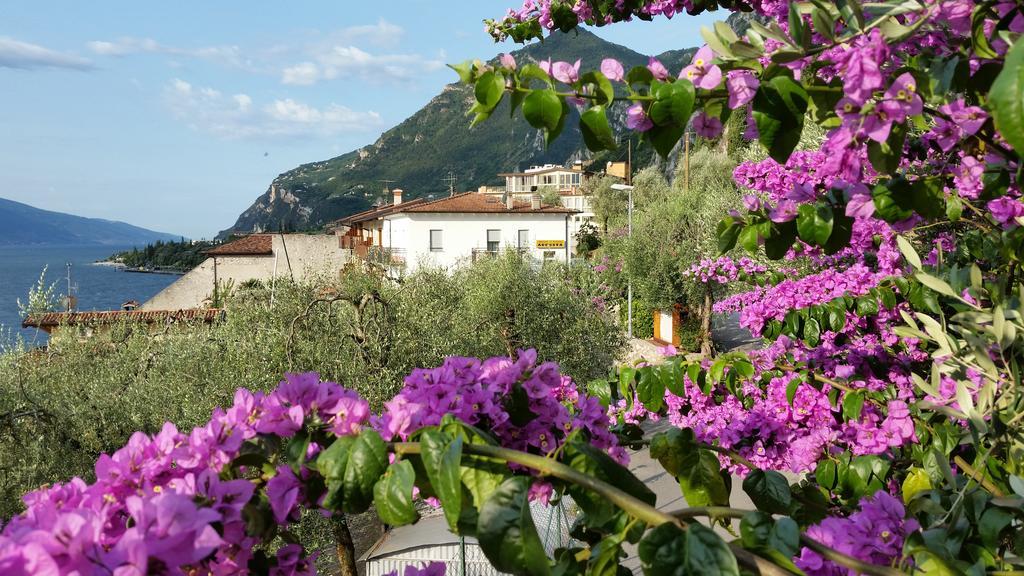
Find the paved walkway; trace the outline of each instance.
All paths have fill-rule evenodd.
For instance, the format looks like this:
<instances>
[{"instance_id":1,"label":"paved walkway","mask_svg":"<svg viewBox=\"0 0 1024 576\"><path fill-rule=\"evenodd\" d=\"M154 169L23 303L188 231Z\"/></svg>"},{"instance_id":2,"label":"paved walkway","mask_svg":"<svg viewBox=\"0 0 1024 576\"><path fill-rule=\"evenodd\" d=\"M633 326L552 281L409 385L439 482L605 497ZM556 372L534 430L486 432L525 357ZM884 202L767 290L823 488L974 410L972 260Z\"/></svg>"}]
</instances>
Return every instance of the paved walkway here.
<instances>
[{"instance_id":1,"label":"paved walkway","mask_svg":"<svg viewBox=\"0 0 1024 576\"><path fill-rule=\"evenodd\" d=\"M714 316L712 324L712 333L716 348L719 353L738 349L747 350L761 347L761 341L751 336L748 330L739 326L738 315L734 313L727 316ZM660 345L651 340L634 338L629 341L624 363L630 365L642 360L654 363L660 363L663 357L659 351Z\"/></svg>"}]
</instances>

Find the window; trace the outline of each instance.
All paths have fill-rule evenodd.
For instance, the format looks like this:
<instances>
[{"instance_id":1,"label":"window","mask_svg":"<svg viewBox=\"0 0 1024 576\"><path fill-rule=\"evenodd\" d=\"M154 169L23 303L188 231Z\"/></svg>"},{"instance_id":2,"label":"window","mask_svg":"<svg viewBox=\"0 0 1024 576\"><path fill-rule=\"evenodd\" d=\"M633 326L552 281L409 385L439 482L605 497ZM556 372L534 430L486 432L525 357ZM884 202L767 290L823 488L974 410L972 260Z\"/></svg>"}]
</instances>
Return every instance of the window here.
<instances>
[{"instance_id":1,"label":"window","mask_svg":"<svg viewBox=\"0 0 1024 576\"><path fill-rule=\"evenodd\" d=\"M487 231L487 252L496 252L499 250L501 237L501 231L492 229Z\"/></svg>"},{"instance_id":2,"label":"window","mask_svg":"<svg viewBox=\"0 0 1024 576\"><path fill-rule=\"evenodd\" d=\"M524 229L518 231L518 247L521 251L529 248L529 230Z\"/></svg>"},{"instance_id":3,"label":"window","mask_svg":"<svg viewBox=\"0 0 1024 576\"><path fill-rule=\"evenodd\" d=\"M431 229L429 232L430 251L434 252L438 252L443 250L442 238L442 230L438 229Z\"/></svg>"}]
</instances>

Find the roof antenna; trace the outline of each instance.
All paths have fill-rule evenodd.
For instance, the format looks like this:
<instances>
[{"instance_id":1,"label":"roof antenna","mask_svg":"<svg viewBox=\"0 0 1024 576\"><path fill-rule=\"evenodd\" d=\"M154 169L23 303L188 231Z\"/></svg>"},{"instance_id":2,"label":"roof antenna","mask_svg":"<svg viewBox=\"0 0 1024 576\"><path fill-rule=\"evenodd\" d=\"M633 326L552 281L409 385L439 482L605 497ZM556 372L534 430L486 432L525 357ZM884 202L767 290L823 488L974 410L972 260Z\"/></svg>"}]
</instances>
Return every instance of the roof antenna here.
<instances>
[{"instance_id":1,"label":"roof antenna","mask_svg":"<svg viewBox=\"0 0 1024 576\"><path fill-rule=\"evenodd\" d=\"M447 178L442 178L442 180L448 183L449 192L450 196L454 196L456 187L457 180L457 176L453 172L449 170Z\"/></svg>"},{"instance_id":2,"label":"roof antenna","mask_svg":"<svg viewBox=\"0 0 1024 576\"><path fill-rule=\"evenodd\" d=\"M394 180L389 180L383 179L378 181L382 182L384 185L384 191L389 194L391 193L390 184L397 182Z\"/></svg>"}]
</instances>

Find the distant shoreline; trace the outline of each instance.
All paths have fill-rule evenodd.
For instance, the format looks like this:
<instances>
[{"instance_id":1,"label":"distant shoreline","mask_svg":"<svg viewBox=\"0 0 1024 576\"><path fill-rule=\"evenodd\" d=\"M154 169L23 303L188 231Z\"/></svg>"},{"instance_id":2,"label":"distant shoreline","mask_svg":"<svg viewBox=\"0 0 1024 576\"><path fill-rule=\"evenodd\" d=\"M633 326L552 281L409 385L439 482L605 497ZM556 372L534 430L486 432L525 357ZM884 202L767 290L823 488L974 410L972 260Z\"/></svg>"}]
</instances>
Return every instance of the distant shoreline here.
<instances>
[{"instance_id":1,"label":"distant shoreline","mask_svg":"<svg viewBox=\"0 0 1024 576\"><path fill-rule=\"evenodd\" d=\"M155 269L130 267L120 262L106 260L93 262L93 265L112 267L124 272L173 275L183 275L187 273L186 271L175 269Z\"/></svg>"}]
</instances>

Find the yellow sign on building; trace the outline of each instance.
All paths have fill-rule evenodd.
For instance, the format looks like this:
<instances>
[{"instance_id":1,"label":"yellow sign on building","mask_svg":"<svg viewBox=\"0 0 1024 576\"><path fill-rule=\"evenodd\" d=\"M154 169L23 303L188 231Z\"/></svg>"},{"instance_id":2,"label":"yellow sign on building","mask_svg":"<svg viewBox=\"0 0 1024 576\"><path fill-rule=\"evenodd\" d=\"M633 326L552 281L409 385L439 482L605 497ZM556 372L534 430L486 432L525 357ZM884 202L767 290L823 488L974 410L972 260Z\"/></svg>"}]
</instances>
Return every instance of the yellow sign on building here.
<instances>
[{"instance_id":1,"label":"yellow sign on building","mask_svg":"<svg viewBox=\"0 0 1024 576\"><path fill-rule=\"evenodd\" d=\"M561 249L565 247L565 240L536 240L536 247L539 249Z\"/></svg>"}]
</instances>

